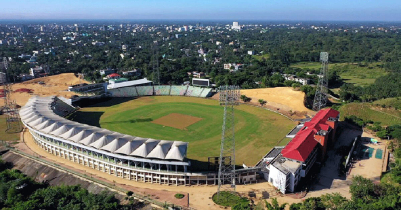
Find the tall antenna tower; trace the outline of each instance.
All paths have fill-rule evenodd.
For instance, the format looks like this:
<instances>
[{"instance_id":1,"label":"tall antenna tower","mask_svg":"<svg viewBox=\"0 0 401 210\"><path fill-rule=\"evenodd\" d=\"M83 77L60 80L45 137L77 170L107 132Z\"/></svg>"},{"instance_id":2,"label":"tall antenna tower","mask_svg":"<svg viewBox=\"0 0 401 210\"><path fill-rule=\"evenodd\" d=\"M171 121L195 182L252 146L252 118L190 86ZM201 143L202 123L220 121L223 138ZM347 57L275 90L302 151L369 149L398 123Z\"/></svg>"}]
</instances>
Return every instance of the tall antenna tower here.
<instances>
[{"instance_id":1,"label":"tall antenna tower","mask_svg":"<svg viewBox=\"0 0 401 210\"><path fill-rule=\"evenodd\" d=\"M219 88L220 94L220 105L224 106L224 113L222 129L221 149L220 154L219 162L218 183L218 194L223 191L235 192L235 145L234 110L234 106L238 105L240 96L240 90L238 86L222 86Z\"/></svg>"},{"instance_id":2,"label":"tall antenna tower","mask_svg":"<svg viewBox=\"0 0 401 210\"><path fill-rule=\"evenodd\" d=\"M313 110L318 111L324 107L325 107L327 102L328 84L328 79L327 75L328 71L328 52L321 52L320 55L320 61L322 62L320 76L319 74L319 79L318 84L316 88L315 96L313 104Z\"/></svg>"},{"instance_id":3,"label":"tall antenna tower","mask_svg":"<svg viewBox=\"0 0 401 210\"><path fill-rule=\"evenodd\" d=\"M153 46L153 55L154 59L152 63L153 69L153 83L159 85L160 85L160 79L159 62L159 56L158 45L157 41L154 41Z\"/></svg>"},{"instance_id":4,"label":"tall antenna tower","mask_svg":"<svg viewBox=\"0 0 401 210\"><path fill-rule=\"evenodd\" d=\"M11 84L8 83L7 72L8 66L9 68L8 62L6 57L3 57L4 74L5 78L3 81L4 101L4 105L3 112L6 116L6 132L11 132L9 133L16 132L20 132L21 130L21 125L16 103L11 98L12 89Z\"/></svg>"}]
</instances>

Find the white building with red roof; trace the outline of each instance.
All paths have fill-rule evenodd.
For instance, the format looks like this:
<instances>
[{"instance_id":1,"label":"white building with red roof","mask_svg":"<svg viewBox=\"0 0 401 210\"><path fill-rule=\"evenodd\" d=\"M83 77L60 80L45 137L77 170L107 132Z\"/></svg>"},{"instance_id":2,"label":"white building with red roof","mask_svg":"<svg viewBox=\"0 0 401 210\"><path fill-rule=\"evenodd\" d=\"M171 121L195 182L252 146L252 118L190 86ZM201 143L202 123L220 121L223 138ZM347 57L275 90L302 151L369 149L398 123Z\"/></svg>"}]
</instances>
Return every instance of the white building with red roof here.
<instances>
[{"instance_id":1,"label":"white building with red roof","mask_svg":"<svg viewBox=\"0 0 401 210\"><path fill-rule=\"evenodd\" d=\"M323 161L327 151L328 146L333 145L339 117L339 112L330 108L328 109L320 110L309 122L305 122L300 130L295 135L293 139L283 148L276 147L272 150L282 150L279 152L275 152L275 157L267 157L259 163L263 167L262 170L265 178L283 193L290 192L294 192L301 178L306 176L315 163Z\"/></svg>"}]
</instances>

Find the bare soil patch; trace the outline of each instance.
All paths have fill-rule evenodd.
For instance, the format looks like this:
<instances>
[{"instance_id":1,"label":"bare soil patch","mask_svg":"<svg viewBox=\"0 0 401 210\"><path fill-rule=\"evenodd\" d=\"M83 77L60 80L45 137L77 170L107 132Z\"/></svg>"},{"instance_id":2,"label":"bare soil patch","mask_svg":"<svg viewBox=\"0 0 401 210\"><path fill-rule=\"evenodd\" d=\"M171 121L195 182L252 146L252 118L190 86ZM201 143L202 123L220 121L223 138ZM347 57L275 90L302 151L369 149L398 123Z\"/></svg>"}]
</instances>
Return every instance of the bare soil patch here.
<instances>
[{"instance_id":1,"label":"bare soil patch","mask_svg":"<svg viewBox=\"0 0 401 210\"><path fill-rule=\"evenodd\" d=\"M89 83L83 80L81 81L72 73L64 73L62 74L56 75L34 79L19 83L12 84L12 88L14 92L11 94L11 99L16 101L17 104L21 106L25 105L29 98L34 95L45 96L54 96L52 95L61 96L66 98L70 98L74 95L77 95L77 93L67 91L70 85L75 85L81 82L85 83ZM3 100L0 100L0 106L4 105L3 104ZM31 90L29 91L20 91L22 90Z\"/></svg>"},{"instance_id":2,"label":"bare soil patch","mask_svg":"<svg viewBox=\"0 0 401 210\"><path fill-rule=\"evenodd\" d=\"M301 92L302 91L297 91L290 87L278 87L274 88L270 88L252 89L241 90L241 94L251 98L251 102L257 104L259 99L262 99L268 102L266 105L268 105L279 108L284 111L290 111L295 112L293 111L302 112L310 112L312 111L305 107L304 102L305 93Z\"/></svg>"},{"instance_id":3,"label":"bare soil patch","mask_svg":"<svg viewBox=\"0 0 401 210\"><path fill-rule=\"evenodd\" d=\"M183 130L187 127L203 119L204 118L200 118L182 114L176 113L171 113L171 114L164 116L153 121L151 122L153 123L165 126L167 126Z\"/></svg>"}]
</instances>

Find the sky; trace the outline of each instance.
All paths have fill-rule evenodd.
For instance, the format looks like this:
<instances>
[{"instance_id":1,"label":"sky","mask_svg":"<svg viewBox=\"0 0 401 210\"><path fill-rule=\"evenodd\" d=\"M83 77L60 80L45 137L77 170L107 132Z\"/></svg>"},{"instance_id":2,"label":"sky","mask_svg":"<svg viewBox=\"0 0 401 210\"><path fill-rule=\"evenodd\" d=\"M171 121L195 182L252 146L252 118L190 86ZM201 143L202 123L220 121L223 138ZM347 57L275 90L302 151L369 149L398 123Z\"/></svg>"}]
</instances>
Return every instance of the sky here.
<instances>
[{"instance_id":1,"label":"sky","mask_svg":"<svg viewBox=\"0 0 401 210\"><path fill-rule=\"evenodd\" d=\"M0 20L15 19L21 20L40 19L46 19L50 20L59 19L136 19L144 20L153 19L178 20L288 20L297 21L297 20L308 21L401 21L401 0L335 0L331 1L317 0L95 0L0 0Z\"/></svg>"}]
</instances>

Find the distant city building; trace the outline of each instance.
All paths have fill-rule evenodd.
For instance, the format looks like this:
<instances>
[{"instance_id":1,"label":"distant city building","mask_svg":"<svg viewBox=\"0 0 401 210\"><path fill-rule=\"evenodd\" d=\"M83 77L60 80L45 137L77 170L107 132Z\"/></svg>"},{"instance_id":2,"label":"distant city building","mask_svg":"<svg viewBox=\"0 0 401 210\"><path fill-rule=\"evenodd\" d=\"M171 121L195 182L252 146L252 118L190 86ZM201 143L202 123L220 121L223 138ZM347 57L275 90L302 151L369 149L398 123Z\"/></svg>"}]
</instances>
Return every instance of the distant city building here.
<instances>
[{"instance_id":1,"label":"distant city building","mask_svg":"<svg viewBox=\"0 0 401 210\"><path fill-rule=\"evenodd\" d=\"M236 30L240 31L241 29L241 27L238 22L233 22L233 24L231 28L234 30Z\"/></svg>"},{"instance_id":2,"label":"distant city building","mask_svg":"<svg viewBox=\"0 0 401 210\"><path fill-rule=\"evenodd\" d=\"M236 71L237 71L243 68L243 64L227 63L229 64L224 64L224 66L223 66L225 70L230 70L231 72Z\"/></svg>"}]
</instances>

